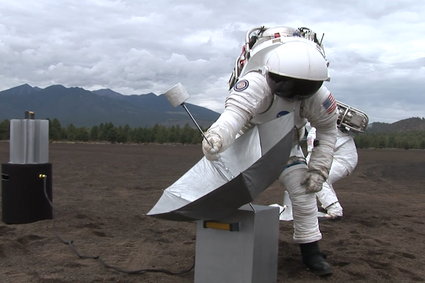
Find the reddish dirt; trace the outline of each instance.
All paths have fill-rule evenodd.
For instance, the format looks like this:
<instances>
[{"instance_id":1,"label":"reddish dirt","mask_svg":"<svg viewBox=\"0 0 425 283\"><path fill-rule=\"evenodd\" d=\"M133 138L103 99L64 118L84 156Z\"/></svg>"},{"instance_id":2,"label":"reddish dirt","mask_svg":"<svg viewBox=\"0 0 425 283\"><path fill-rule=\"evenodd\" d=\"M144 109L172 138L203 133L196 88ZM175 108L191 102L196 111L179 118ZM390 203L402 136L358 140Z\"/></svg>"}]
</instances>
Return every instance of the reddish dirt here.
<instances>
[{"instance_id":1,"label":"reddish dirt","mask_svg":"<svg viewBox=\"0 0 425 283\"><path fill-rule=\"evenodd\" d=\"M53 165L54 220L44 220L31 223L10 225L0 222L0 282L193 282L194 270L179 276L160 273L150 273L129 275L104 267L99 260L78 258L69 246L59 241L55 234L72 243L82 255L98 256L108 264L128 270L137 270L147 268L162 268L174 271L180 271L191 267L194 261L196 236L195 223L168 221L145 216L159 198L163 190L181 176L203 156L199 145L142 145L78 144L55 143L50 145L50 160ZM334 274L325 280L317 277L305 269L301 262L298 247L292 243L292 222L281 222L279 239L278 282L312 282L316 281L343 282L355 281L364 282L412 282L425 280L425 223L423 204L425 200L425 151L399 150L359 150L359 165L353 174L334 185L344 209L344 217L338 221L320 221L323 235L321 246L334 270ZM275 183L254 202L260 204L280 203L283 193L279 184ZM9 160L9 146L7 142L0 142L0 161L6 164Z\"/></svg>"}]
</instances>

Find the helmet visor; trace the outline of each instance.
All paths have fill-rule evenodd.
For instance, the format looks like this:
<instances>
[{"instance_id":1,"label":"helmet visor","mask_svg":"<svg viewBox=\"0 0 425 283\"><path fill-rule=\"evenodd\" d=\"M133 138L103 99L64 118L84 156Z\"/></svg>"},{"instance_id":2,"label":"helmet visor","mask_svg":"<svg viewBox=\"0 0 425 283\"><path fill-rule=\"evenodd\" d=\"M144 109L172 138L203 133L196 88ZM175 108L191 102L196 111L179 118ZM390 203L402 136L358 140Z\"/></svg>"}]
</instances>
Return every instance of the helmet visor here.
<instances>
[{"instance_id":1,"label":"helmet visor","mask_svg":"<svg viewBox=\"0 0 425 283\"><path fill-rule=\"evenodd\" d=\"M300 100L305 99L311 96L316 93L323 83L323 81L316 81L299 79L278 75L274 73L268 72L267 77L267 81L271 89L272 93L279 96L283 98Z\"/></svg>"}]
</instances>

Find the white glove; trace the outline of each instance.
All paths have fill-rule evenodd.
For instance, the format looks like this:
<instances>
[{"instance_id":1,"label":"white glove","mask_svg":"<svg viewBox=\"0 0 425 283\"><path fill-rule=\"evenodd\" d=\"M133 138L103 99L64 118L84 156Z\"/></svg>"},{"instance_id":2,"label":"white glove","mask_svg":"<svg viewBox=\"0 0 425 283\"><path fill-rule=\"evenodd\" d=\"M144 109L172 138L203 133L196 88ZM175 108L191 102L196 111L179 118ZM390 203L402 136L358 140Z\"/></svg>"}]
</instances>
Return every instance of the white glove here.
<instances>
[{"instance_id":1,"label":"white glove","mask_svg":"<svg viewBox=\"0 0 425 283\"><path fill-rule=\"evenodd\" d=\"M314 193L319 192L322 188L323 184L325 180L325 177L317 171L307 171L306 175L304 179L301 183L301 185L305 186L306 192L307 193Z\"/></svg>"},{"instance_id":2,"label":"white glove","mask_svg":"<svg viewBox=\"0 0 425 283\"><path fill-rule=\"evenodd\" d=\"M218 154L223 144L223 140L220 135L214 132L207 132L205 136L207 138L203 140L202 145L202 149L204 154L207 159L211 161L219 159L218 158Z\"/></svg>"}]
</instances>

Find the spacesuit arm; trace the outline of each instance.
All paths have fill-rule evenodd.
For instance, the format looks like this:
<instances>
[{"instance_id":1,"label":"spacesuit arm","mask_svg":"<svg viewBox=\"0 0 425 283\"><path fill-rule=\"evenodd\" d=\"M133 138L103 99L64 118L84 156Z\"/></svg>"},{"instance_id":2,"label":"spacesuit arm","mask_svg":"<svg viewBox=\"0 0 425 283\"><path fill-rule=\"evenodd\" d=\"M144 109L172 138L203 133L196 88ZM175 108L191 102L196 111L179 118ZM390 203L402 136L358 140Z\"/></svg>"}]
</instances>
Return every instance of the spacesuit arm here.
<instances>
[{"instance_id":1,"label":"spacesuit arm","mask_svg":"<svg viewBox=\"0 0 425 283\"><path fill-rule=\"evenodd\" d=\"M207 141L203 141L203 150L208 159L214 159L214 155L223 151L234 141L238 133L250 119L258 113L264 112L268 107L272 101L273 97L267 84L264 76L259 72L251 72L240 78L230 92L225 103L225 110L206 132L206 138L214 142L214 147L210 146Z\"/></svg>"},{"instance_id":2,"label":"spacesuit arm","mask_svg":"<svg viewBox=\"0 0 425 283\"><path fill-rule=\"evenodd\" d=\"M303 109L304 116L308 119L311 124L311 126L316 128L316 139L319 141L317 146L313 149L308 166L310 172L314 172L321 175L325 181L328 177L330 168L332 164L335 145L337 134L337 120L336 101L332 95L326 87L322 86L319 90L318 93L304 102Z\"/></svg>"}]
</instances>

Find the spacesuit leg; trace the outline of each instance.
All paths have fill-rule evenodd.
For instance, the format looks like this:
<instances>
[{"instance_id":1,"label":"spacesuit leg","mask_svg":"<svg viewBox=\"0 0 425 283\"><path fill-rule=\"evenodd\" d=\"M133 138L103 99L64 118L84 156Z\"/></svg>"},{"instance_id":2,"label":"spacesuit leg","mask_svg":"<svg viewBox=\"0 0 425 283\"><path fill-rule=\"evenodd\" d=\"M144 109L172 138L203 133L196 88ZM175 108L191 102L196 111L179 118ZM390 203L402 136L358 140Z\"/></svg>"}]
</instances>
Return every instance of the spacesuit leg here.
<instances>
[{"instance_id":1,"label":"spacesuit leg","mask_svg":"<svg viewBox=\"0 0 425 283\"><path fill-rule=\"evenodd\" d=\"M334 159L331 168L328 179L322 186L322 190L316 193L316 195L321 205L327 212L327 217L333 218L342 217L343 215L343 209L333 188L333 183L343 178L344 177L349 175L349 171L344 164L339 161L338 159Z\"/></svg>"},{"instance_id":2,"label":"spacesuit leg","mask_svg":"<svg viewBox=\"0 0 425 283\"><path fill-rule=\"evenodd\" d=\"M324 216L331 218L343 217L343 209L332 186L328 180L327 182L323 183L322 190L316 193L316 195L322 207L326 210L327 214Z\"/></svg>"},{"instance_id":3,"label":"spacesuit leg","mask_svg":"<svg viewBox=\"0 0 425 283\"><path fill-rule=\"evenodd\" d=\"M317 211L316 194L307 194L305 188L301 184L307 170L307 164L297 164L285 169L280 176L279 180L288 192L292 204L294 233L293 234L293 239L295 243L309 243L320 240L322 236L320 232L317 216Z\"/></svg>"},{"instance_id":4,"label":"spacesuit leg","mask_svg":"<svg viewBox=\"0 0 425 283\"><path fill-rule=\"evenodd\" d=\"M338 199L332 185L328 182L330 181L327 181L323 183L322 190L316 193L316 195L323 208L326 209L326 208L334 203L338 202Z\"/></svg>"},{"instance_id":5,"label":"spacesuit leg","mask_svg":"<svg viewBox=\"0 0 425 283\"><path fill-rule=\"evenodd\" d=\"M292 203L293 211L293 225L294 229L293 238L294 242L299 244L303 263L313 272L321 276L326 276L332 273L331 267L320 250L319 245L319 241L322 237L319 227L317 215L317 208L316 195L312 193L307 194L305 188L300 184L307 171L307 164L297 164L285 169L280 176L279 179L288 192Z\"/></svg>"},{"instance_id":6,"label":"spacesuit leg","mask_svg":"<svg viewBox=\"0 0 425 283\"><path fill-rule=\"evenodd\" d=\"M341 205L333 188L333 184L339 180L351 174L354 170L358 161L358 155L354 140L351 136L340 133L339 139L336 141L341 143L334 152L333 160L328 179L324 184L321 191L316 194L319 201L322 207L327 210L328 214L334 217L342 216L343 210Z\"/></svg>"},{"instance_id":7,"label":"spacesuit leg","mask_svg":"<svg viewBox=\"0 0 425 283\"><path fill-rule=\"evenodd\" d=\"M358 160L358 156L356 147L353 139L351 138L340 146L338 148L334 153L332 165L330 170L328 179L327 181L331 184L333 184L339 180L351 174L354 170L357 164Z\"/></svg>"}]
</instances>

